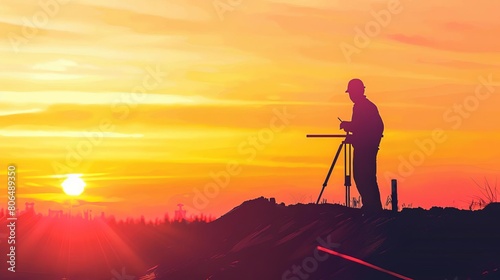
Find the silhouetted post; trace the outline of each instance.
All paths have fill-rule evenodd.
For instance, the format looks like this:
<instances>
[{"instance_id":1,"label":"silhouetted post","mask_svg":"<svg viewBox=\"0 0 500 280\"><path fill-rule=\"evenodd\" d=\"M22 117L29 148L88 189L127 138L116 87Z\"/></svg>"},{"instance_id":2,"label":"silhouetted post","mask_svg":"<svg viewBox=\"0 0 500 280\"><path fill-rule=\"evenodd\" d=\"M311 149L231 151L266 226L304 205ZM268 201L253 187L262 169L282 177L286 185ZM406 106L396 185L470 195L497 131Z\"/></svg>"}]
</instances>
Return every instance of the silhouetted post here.
<instances>
[{"instance_id":1,"label":"silhouetted post","mask_svg":"<svg viewBox=\"0 0 500 280\"><path fill-rule=\"evenodd\" d=\"M396 179L392 179L391 182L391 193L392 211L394 212L398 212L398 204L397 187L397 181Z\"/></svg>"}]
</instances>

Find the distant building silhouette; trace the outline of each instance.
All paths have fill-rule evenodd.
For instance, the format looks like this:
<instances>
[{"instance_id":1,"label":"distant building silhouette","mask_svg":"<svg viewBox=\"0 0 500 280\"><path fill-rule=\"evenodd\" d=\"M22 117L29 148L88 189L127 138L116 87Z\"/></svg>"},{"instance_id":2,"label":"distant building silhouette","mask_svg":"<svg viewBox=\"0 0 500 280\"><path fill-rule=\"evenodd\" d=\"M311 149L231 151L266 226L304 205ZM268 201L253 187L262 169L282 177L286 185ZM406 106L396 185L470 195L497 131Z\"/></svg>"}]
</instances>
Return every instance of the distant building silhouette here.
<instances>
[{"instance_id":1,"label":"distant building silhouette","mask_svg":"<svg viewBox=\"0 0 500 280\"><path fill-rule=\"evenodd\" d=\"M175 215L174 219L177 221L181 221L186 219L186 210L182 210L183 204L178 204L179 209L175 211Z\"/></svg>"},{"instance_id":2,"label":"distant building silhouette","mask_svg":"<svg viewBox=\"0 0 500 280\"><path fill-rule=\"evenodd\" d=\"M175 215L170 215L166 211L163 218L157 217L150 219L146 219L144 215L135 218L133 217L127 217L123 219L117 219L112 214L106 215L104 211L98 212L98 214L93 214L91 209L84 209L80 212L76 212L71 215L70 211L62 210L48 209L46 214L38 213L35 210L35 202L25 202L25 209L16 209L14 214L21 219L28 218L37 218L42 219L45 217L55 219L59 219L63 220L72 219L90 221L96 221L100 220L112 225L117 224L152 225L156 226L164 224L170 224L173 222L183 222L187 223L196 222L204 222L208 223L216 219L212 216L201 213L196 215L192 214L188 216L187 210L183 208L184 204L178 204L178 209L175 210ZM0 220L10 215L10 211L5 208L0 208Z\"/></svg>"},{"instance_id":3,"label":"distant building silhouette","mask_svg":"<svg viewBox=\"0 0 500 280\"><path fill-rule=\"evenodd\" d=\"M63 216L63 211L61 210L53 210L49 209L48 212L48 217L57 218L62 218Z\"/></svg>"},{"instance_id":4,"label":"distant building silhouette","mask_svg":"<svg viewBox=\"0 0 500 280\"><path fill-rule=\"evenodd\" d=\"M32 202L26 202L25 205L25 210L20 213L23 216L31 217L35 216L34 205L34 203Z\"/></svg>"},{"instance_id":5,"label":"distant building silhouette","mask_svg":"<svg viewBox=\"0 0 500 280\"><path fill-rule=\"evenodd\" d=\"M87 220L91 220L92 218L92 213L91 215L92 210L84 210L84 219Z\"/></svg>"}]
</instances>

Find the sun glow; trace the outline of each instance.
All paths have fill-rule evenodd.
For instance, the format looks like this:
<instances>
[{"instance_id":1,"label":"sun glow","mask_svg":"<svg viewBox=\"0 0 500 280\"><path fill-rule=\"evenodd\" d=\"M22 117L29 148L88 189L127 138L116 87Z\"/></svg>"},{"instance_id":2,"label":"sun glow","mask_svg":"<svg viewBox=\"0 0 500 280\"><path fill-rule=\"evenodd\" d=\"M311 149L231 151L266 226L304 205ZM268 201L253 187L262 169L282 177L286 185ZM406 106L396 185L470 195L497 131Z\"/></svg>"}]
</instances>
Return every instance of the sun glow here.
<instances>
[{"instance_id":1,"label":"sun glow","mask_svg":"<svg viewBox=\"0 0 500 280\"><path fill-rule=\"evenodd\" d=\"M83 193L84 189L86 185L84 181L80 178L81 174L69 174L65 180L62 184L63 190L67 195L74 196L78 196Z\"/></svg>"}]
</instances>

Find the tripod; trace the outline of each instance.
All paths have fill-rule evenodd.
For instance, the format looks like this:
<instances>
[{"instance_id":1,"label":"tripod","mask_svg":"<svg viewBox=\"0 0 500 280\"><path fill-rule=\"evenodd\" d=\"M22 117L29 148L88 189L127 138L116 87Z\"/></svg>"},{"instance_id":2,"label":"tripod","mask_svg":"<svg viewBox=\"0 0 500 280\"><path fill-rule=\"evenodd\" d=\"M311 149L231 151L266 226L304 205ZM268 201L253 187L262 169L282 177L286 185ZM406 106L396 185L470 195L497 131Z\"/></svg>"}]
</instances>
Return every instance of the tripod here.
<instances>
[{"instance_id":1,"label":"tripod","mask_svg":"<svg viewBox=\"0 0 500 280\"><path fill-rule=\"evenodd\" d=\"M316 205L320 202L321 197L327 185L334 167L343 148L344 148L344 180L345 192L346 206L350 208L350 189L351 185L352 163L352 144L348 143L344 140L339 146L328 172L317 200ZM305 137L312 138L345 138L350 134L343 135L327 134L323 135L313 134L309 134Z\"/></svg>"}]
</instances>

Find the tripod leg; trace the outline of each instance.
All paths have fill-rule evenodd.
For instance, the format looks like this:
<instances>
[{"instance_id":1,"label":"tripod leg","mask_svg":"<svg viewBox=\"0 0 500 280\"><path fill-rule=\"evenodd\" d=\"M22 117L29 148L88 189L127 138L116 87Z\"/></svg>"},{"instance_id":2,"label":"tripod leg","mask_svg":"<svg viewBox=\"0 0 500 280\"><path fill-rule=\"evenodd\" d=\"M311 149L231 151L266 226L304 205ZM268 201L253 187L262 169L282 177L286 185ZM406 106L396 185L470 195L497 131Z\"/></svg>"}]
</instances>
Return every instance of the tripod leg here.
<instances>
[{"instance_id":1,"label":"tripod leg","mask_svg":"<svg viewBox=\"0 0 500 280\"><path fill-rule=\"evenodd\" d=\"M345 144L344 155L344 174L345 180L344 185L346 190L345 195L346 193L346 206L350 208L350 192L351 180L352 168L351 170L352 164L352 144Z\"/></svg>"},{"instance_id":2,"label":"tripod leg","mask_svg":"<svg viewBox=\"0 0 500 280\"><path fill-rule=\"evenodd\" d=\"M319 202L324 191L327 185L328 181L330 177L334 167L339 156L341 151L344 144L345 143L341 143L337 151L333 161L331 165L327 175L323 184L322 190L321 191L318 197L316 204L319 204Z\"/></svg>"}]
</instances>

